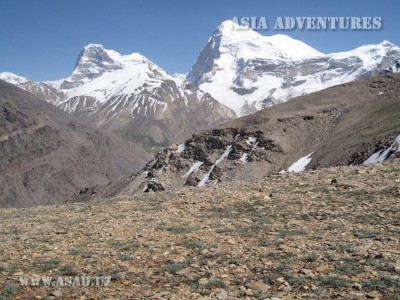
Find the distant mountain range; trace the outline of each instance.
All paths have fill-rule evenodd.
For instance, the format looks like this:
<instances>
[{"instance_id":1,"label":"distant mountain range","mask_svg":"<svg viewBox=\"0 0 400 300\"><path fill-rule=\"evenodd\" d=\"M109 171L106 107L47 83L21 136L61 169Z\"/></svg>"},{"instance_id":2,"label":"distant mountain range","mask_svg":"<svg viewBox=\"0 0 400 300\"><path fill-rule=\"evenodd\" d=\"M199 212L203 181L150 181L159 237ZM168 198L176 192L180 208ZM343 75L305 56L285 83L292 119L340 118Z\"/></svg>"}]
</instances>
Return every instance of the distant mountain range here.
<instances>
[{"instance_id":1,"label":"distant mountain range","mask_svg":"<svg viewBox=\"0 0 400 300\"><path fill-rule=\"evenodd\" d=\"M29 92L35 100L41 99L50 103L39 108L51 112L57 107L65 112L62 118L69 114L72 122L77 122L87 130L110 140L108 149L114 151L105 161L113 162L116 156L124 158L127 151L132 151L132 157L127 158L129 162L125 167L120 165L121 161L93 172L103 174L95 180L90 179L71 184L60 194L65 195L84 186L102 184L106 179L125 174L130 170L134 171L153 155L167 147L181 143L196 133L218 127L222 124L286 101L292 98L338 85L386 73L400 72L400 48L387 41L374 45L366 45L347 52L323 54L302 42L284 35L264 36L248 28L237 28L232 21L224 21L214 32L202 50L196 62L187 74L170 75L155 63L138 53L124 55L97 44L90 44L84 47L78 56L73 73L69 77L55 81L35 82L9 72L0 73L0 79ZM59 121L50 122L60 133L69 128L68 122L54 125ZM255 147L253 140L257 135L246 134L246 149ZM92 153L95 158L96 146L87 144L83 138L76 138L90 148L84 153ZM300 150L284 160L291 160L301 152L306 162L308 154ZM284 148L282 144L272 143L266 138L266 145ZM66 145L73 144L67 136L65 141L60 137L59 142ZM48 168L54 170L66 167L64 163L56 167L50 164ZM89 164L81 164L91 170L96 161L92 160ZM245 162L252 154L245 152L241 158ZM25 106L15 105L16 115ZM120 145L125 152L120 156L116 149ZM6 129L0 139L9 140ZM217 160L209 176L219 168ZM32 108L27 115L41 114ZM250 116L244 120L251 123L254 119ZM79 150L75 161L81 161ZM9 190L11 194L22 189ZM282 162L277 168L286 167ZM194 163L194 169L202 167ZM272 131L276 124L270 124Z\"/></svg>"},{"instance_id":2,"label":"distant mountain range","mask_svg":"<svg viewBox=\"0 0 400 300\"><path fill-rule=\"evenodd\" d=\"M253 30L240 27L229 20L222 23L214 32L201 52L196 62L188 74L169 75L160 67L139 53L122 55L115 51L106 49L100 44L88 44L79 54L72 75L64 79L45 82L34 82L11 73L1 73L0 78L35 94L69 113L87 119L98 127L126 133L137 139L150 138L152 145L164 146L184 138L195 129L203 129L239 116L244 116L288 99L339 84L376 75L387 70L397 72L400 68L400 48L387 41L374 45L366 45L347 52L324 54L301 42L284 35L263 36ZM186 123L187 130L182 130L182 126L174 127L170 133L165 127L172 128L170 124L177 118ZM145 130L136 130L138 123L147 123Z\"/></svg>"},{"instance_id":3,"label":"distant mountain range","mask_svg":"<svg viewBox=\"0 0 400 300\"><path fill-rule=\"evenodd\" d=\"M236 117L234 112L214 99L207 93L197 88L188 82L182 82L179 77L173 78L157 65L138 53L125 56L111 50L104 49L102 45L94 44L89 44L79 54L74 71L70 77L62 80L43 82L33 82L11 73L1 73L0 78L28 91L69 113L80 118L90 125L120 134L124 137L143 144L150 151L154 153L162 148L189 136L196 131L212 127Z\"/></svg>"}]
</instances>

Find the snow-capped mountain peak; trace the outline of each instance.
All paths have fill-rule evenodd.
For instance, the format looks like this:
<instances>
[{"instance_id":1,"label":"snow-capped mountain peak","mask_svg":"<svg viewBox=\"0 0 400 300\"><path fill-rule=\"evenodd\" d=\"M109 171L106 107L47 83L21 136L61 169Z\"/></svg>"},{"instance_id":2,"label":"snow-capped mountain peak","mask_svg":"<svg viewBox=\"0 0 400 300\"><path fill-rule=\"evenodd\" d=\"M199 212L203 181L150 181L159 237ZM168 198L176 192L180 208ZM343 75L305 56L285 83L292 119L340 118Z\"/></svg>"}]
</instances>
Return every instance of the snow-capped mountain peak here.
<instances>
[{"instance_id":1,"label":"snow-capped mountain peak","mask_svg":"<svg viewBox=\"0 0 400 300\"><path fill-rule=\"evenodd\" d=\"M396 47L396 45L387 40L382 41L379 45L380 45L388 47Z\"/></svg>"},{"instance_id":2,"label":"snow-capped mountain peak","mask_svg":"<svg viewBox=\"0 0 400 300\"><path fill-rule=\"evenodd\" d=\"M190 111L198 111L198 115L192 118L202 118L201 113L215 111L208 117L210 122L214 120L226 120L234 117L234 113L226 107L220 104L208 94L185 82L185 76L181 74L170 75L155 63L138 53L123 55L115 51L106 49L100 44L88 44L79 54L75 70L72 75L62 83L64 97L54 102L56 106L68 112L81 117L96 119L101 125L110 124L114 127L123 127L141 118L162 120L166 117L184 112L189 114L183 118L191 116Z\"/></svg>"},{"instance_id":3,"label":"snow-capped mountain peak","mask_svg":"<svg viewBox=\"0 0 400 300\"><path fill-rule=\"evenodd\" d=\"M12 84L16 85L28 82L28 79L24 77L16 75L16 74L9 72L3 72L1 73L0 74L0 79Z\"/></svg>"},{"instance_id":4,"label":"snow-capped mountain peak","mask_svg":"<svg viewBox=\"0 0 400 300\"><path fill-rule=\"evenodd\" d=\"M304 43L298 40L296 40L286 35L280 34L269 36L264 36L248 27L238 25L231 20L227 20L220 24L208 42L216 42L215 40L221 39L215 44L219 44L221 52L227 52L244 59L253 58L276 59L300 59L323 55L323 54Z\"/></svg>"},{"instance_id":5,"label":"snow-capped mountain peak","mask_svg":"<svg viewBox=\"0 0 400 300\"><path fill-rule=\"evenodd\" d=\"M79 54L75 66L75 68L72 74L69 78L65 79L61 86L62 89L69 89L74 88L83 84L95 78L100 76L104 73L111 70L121 69L122 67L120 63L115 61L113 57L117 57L118 55L115 51L111 51L104 49L103 45L97 44L89 44L83 48Z\"/></svg>"},{"instance_id":6,"label":"snow-capped mountain peak","mask_svg":"<svg viewBox=\"0 0 400 300\"><path fill-rule=\"evenodd\" d=\"M94 79L99 77L105 73L122 69L130 65L149 61L144 56L138 53L134 53L127 55L122 55L116 51L106 49L100 44L89 44L83 48L79 54L72 75L64 80L61 85L61 89L68 90L80 86Z\"/></svg>"},{"instance_id":7,"label":"snow-capped mountain peak","mask_svg":"<svg viewBox=\"0 0 400 300\"><path fill-rule=\"evenodd\" d=\"M265 40L272 44L275 47L285 54L287 58L292 59L300 60L301 59L307 59L313 57L323 56L324 54L311 47L304 43L298 40L292 38L286 35L280 34L275 34L277 35L269 36L265 37Z\"/></svg>"},{"instance_id":8,"label":"snow-capped mountain peak","mask_svg":"<svg viewBox=\"0 0 400 300\"><path fill-rule=\"evenodd\" d=\"M264 36L253 30L236 24L229 20L222 23L214 32L201 52L196 63L192 68L187 77L188 80L205 91L210 93L213 97L232 109L239 115L244 115L262 108L262 103L268 95L264 92L252 93L258 89L258 84L254 85L256 77L262 76L264 81L269 81L268 77L263 75L261 70L255 71L255 65L261 62L274 65L324 56L325 55L302 42L281 34L272 36ZM245 71L247 64L251 64L252 73L257 73L242 82L240 76ZM282 84L281 80L273 78L273 84Z\"/></svg>"},{"instance_id":9,"label":"snow-capped mountain peak","mask_svg":"<svg viewBox=\"0 0 400 300\"><path fill-rule=\"evenodd\" d=\"M75 66L75 71L83 64L92 62L93 63L97 65L105 64L109 63L113 63L114 61L107 52L101 44L89 44L82 49L78 56Z\"/></svg>"},{"instance_id":10,"label":"snow-capped mountain peak","mask_svg":"<svg viewBox=\"0 0 400 300\"><path fill-rule=\"evenodd\" d=\"M83 64L88 62L92 62L98 65L109 65L120 66L122 67L138 61L144 61L148 59L142 55L136 52L128 55L123 55L116 51L112 50L106 49L100 44L89 44L83 48L79 55L76 63L75 68L79 68L80 64Z\"/></svg>"},{"instance_id":11,"label":"snow-capped mountain peak","mask_svg":"<svg viewBox=\"0 0 400 300\"><path fill-rule=\"evenodd\" d=\"M214 32L202 50L196 62L187 76L187 80L208 93L213 97L236 112L240 116L252 113L258 110L297 96L320 90L331 86L378 74L390 66L395 66L390 69L396 71L400 55L400 48L385 40L377 45L365 45L350 51L327 54L322 53L302 42L282 34L264 36L247 27L239 26L230 20L222 23Z\"/></svg>"},{"instance_id":12,"label":"snow-capped mountain peak","mask_svg":"<svg viewBox=\"0 0 400 300\"><path fill-rule=\"evenodd\" d=\"M128 96L142 89L143 85L146 85L146 89L149 91L160 87L163 81L169 79L173 79L166 72L155 64L148 60L144 56L138 55L129 55L130 59L128 64L112 71L105 72L101 75L75 88L68 90L67 99L69 99L80 96L93 97L101 104L112 97L121 96ZM121 57L122 62L124 58Z\"/></svg>"}]
</instances>

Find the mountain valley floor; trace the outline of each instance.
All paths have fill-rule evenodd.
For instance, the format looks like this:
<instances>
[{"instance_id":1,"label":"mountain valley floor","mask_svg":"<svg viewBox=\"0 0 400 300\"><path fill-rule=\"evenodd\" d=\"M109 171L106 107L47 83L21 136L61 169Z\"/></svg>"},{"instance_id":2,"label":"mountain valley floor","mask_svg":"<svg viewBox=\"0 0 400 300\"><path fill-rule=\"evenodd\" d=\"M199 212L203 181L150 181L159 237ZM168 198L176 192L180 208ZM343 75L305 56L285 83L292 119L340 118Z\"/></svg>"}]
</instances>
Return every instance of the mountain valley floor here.
<instances>
[{"instance_id":1,"label":"mountain valley floor","mask_svg":"<svg viewBox=\"0 0 400 300\"><path fill-rule=\"evenodd\" d=\"M400 160L395 159L373 166L350 166L268 176L262 182L246 183L223 183L202 188L189 188L174 192L149 193L111 199L22 209L0 209L0 299L275 299L400 299ZM19 280L23 276L35 275L54 278L111 276L110 285L96 286L22 286Z\"/></svg>"}]
</instances>

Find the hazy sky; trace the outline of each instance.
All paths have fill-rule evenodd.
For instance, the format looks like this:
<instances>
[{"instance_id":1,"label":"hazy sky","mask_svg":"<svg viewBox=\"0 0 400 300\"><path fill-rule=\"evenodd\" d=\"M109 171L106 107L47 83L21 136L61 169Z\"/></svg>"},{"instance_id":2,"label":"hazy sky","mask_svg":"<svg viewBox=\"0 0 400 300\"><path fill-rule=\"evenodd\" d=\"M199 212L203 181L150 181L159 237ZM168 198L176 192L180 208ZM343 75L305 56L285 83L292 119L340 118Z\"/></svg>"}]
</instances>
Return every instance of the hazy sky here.
<instances>
[{"instance_id":1,"label":"hazy sky","mask_svg":"<svg viewBox=\"0 0 400 300\"><path fill-rule=\"evenodd\" d=\"M349 50L364 44L379 43L386 39L400 46L399 22L400 0L374 1L359 0L336 1L276 1L261 0L257 1L209 0L194 1L184 0L7 0L0 0L0 72L9 71L36 81L43 80L53 80L65 77L72 73L78 52L88 43L98 43L123 54L138 52L149 58L170 73L189 71L200 51L216 27L225 20L243 16L264 17L268 20L269 30L260 31L262 35L286 34L294 38L299 39L320 51L326 53ZM277 17L325 17L323 16L362 17L382 17L383 29L372 31L337 30L317 31L297 30L275 32L273 26Z\"/></svg>"}]
</instances>

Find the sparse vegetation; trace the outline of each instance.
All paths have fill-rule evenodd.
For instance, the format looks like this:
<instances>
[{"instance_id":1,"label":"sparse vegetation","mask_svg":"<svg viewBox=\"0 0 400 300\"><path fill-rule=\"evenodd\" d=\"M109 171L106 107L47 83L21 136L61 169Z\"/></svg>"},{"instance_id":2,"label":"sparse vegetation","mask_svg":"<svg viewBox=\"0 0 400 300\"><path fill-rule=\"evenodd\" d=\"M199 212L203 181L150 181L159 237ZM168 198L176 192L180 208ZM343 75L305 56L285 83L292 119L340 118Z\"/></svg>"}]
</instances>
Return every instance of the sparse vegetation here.
<instances>
[{"instance_id":1,"label":"sparse vegetation","mask_svg":"<svg viewBox=\"0 0 400 300\"><path fill-rule=\"evenodd\" d=\"M58 268L59 264L61 263L61 259L59 258L52 258L54 259L49 259L44 261L34 262L33 265L37 271L41 273L45 273L51 270Z\"/></svg>"},{"instance_id":2,"label":"sparse vegetation","mask_svg":"<svg viewBox=\"0 0 400 300\"><path fill-rule=\"evenodd\" d=\"M385 292L389 290L390 290L395 293L400 293L400 282L399 278L387 276L379 276L379 277L367 280L363 282L363 287L368 291L374 291L376 290L384 293Z\"/></svg>"},{"instance_id":3,"label":"sparse vegetation","mask_svg":"<svg viewBox=\"0 0 400 300\"><path fill-rule=\"evenodd\" d=\"M66 264L68 265L64 265L60 267L59 268L59 275L62 276L76 276L79 274L76 272L76 268L74 264Z\"/></svg>"},{"instance_id":4,"label":"sparse vegetation","mask_svg":"<svg viewBox=\"0 0 400 300\"><path fill-rule=\"evenodd\" d=\"M4 229L0 267L0 295L5 299L26 298L29 292L24 288L15 289L10 286L16 273L62 276L111 276L112 289L117 298L126 297L118 290L130 291L141 298L150 298L159 293L184 299L205 296L215 299L226 294L230 297L257 299L269 298L280 294L283 298L326 299L339 296L345 299L365 299L368 293L379 293L383 299L395 299L400 292L399 281L399 255L395 250L399 241L396 222L398 200L391 192L375 198L363 197L363 192L369 195L381 186L397 186L396 177L386 171L387 165L376 166L384 170L378 176L356 176L356 172L331 169L269 179L265 195L258 184L244 186L224 184L198 189L193 187L182 193L140 195L90 203L91 210L69 205L57 207L36 207L27 222L14 215L19 210L2 210ZM337 178L339 183L360 187L351 191L321 184L324 178ZM79 298L83 288L72 287L60 290L65 298ZM112 297L107 290L89 287L84 290L90 298L99 292L102 298ZM31 289L42 298L51 297L46 289L37 287ZM70 234L68 227L76 222L82 222L82 227ZM102 227L92 226L89 231L86 225L100 223ZM264 202L264 196L268 196L273 189L273 196ZM155 209L155 203L163 203ZM325 186L330 194L323 192ZM36 227L30 224L42 224Z\"/></svg>"},{"instance_id":5,"label":"sparse vegetation","mask_svg":"<svg viewBox=\"0 0 400 300\"><path fill-rule=\"evenodd\" d=\"M179 234L189 233L195 231L196 231L200 228L199 227L185 226L170 226L172 227L167 227L166 230L174 233Z\"/></svg>"},{"instance_id":6,"label":"sparse vegetation","mask_svg":"<svg viewBox=\"0 0 400 300\"><path fill-rule=\"evenodd\" d=\"M0 300L10 300L14 298L14 296L13 296L20 288L15 284L7 284L4 288L0 290Z\"/></svg>"}]
</instances>

